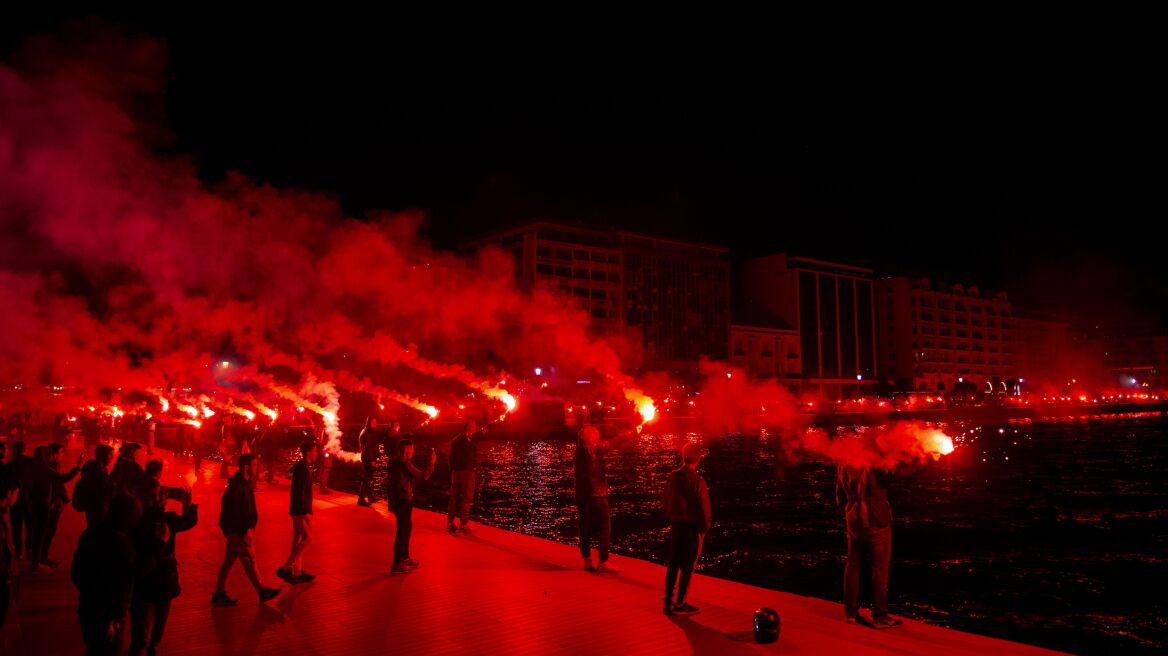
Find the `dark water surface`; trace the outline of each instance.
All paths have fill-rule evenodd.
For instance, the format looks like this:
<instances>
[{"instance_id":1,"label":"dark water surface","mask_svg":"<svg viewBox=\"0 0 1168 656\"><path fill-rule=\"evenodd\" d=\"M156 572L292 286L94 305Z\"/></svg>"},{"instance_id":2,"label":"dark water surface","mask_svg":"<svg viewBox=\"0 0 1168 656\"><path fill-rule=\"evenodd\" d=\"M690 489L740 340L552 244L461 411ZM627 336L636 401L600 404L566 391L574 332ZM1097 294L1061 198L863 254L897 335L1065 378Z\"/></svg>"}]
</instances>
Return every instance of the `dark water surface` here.
<instances>
[{"instance_id":1,"label":"dark water surface","mask_svg":"<svg viewBox=\"0 0 1168 656\"><path fill-rule=\"evenodd\" d=\"M913 476L900 479L892 492L894 528L890 600L894 613L953 628L1076 653L1163 653L1168 647L1168 605L1161 590L1168 577L1168 417L1154 413L986 426L941 426L961 440L957 452ZM732 435L713 440L699 471L709 484L715 522L702 555L702 573L840 602L845 543L842 519L833 502L833 468L821 462L784 463L775 437ZM567 543L577 540L572 471L573 444L562 440L488 440L481 445L474 518L488 524ZM657 504L665 475L678 464L677 445L696 433L645 434L608 456L615 553L662 562L667 524ZM448 475L442 458L433 480L419 491L419 507L445 510ZM338 464L333 473L333 486L355 492L358 467Z\"/></svg>"}]
</instances>

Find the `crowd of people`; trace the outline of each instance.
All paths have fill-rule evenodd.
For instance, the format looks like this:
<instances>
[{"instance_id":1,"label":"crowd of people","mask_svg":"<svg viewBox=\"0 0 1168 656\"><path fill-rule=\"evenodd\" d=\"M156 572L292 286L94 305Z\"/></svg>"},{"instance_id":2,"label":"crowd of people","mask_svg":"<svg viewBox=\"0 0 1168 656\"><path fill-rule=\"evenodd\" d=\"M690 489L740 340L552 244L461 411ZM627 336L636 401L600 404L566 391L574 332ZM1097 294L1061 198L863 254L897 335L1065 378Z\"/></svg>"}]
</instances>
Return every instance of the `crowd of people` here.
<instances>
[{"instance_id":1,"label":"crowd of people","mask_svg":"<svg viewBox=\"0 0 1168 656\"><path fill-rule=\"evenodd\" d=\"M175 548L176 535L198 525L198 509L188 487L162 486L163 459L148 459L153 447L126 440L118 451L100 439L92 445L92 459L80 456L73 467L62 472L65 444L55 440L26 454L23 426L8 424L8 439L0 442L0 625L4 622L19 561L27 557L32 572L52 571L60 565L50 555L61 513L67 505L84 514L86 525L72 557L71 580L79 592L78 617L88 654L116 653L127 640L131 654L153 654L164 634L171 603L181 592ZM886 491L889 477L904 471L838 467L836 494L847 525L848 555L844 579L845 621L868 623L858 612L861 571L869 573L873 627L888 628L901 624L888 613L887 593L892 521ZM283 589L265 584L256 561L254 534L259 518L254 490L261 477L273 482L279 454L291 435L287 425L276 425L258 435L240 435L231 454L225 447L223 473L232 459L237 465L220 500L219 527L224 537L225 551L210 604L219 608L238 604L225 589L231 569L239 562L261 603L277 597ZM389 573L407 575L421 565L410 553L415 487L432 476L439 456L432 447L415 463L415 443L396 420L384 432L371 417L357 438L363 473L357 504L373 505L375 462L385 453L387 505L396 522ZM701 446L689 442L681 451L681 465L667 476L661 499L670 534L663 607L665 615L689 615L700 611L687 600L692 576L712 521L709 491L697 469L705 453ZM610 560L612 525L605 457L608 450L596 425L580 428L574 455L575 494L580 552L584 571L605 574L621 572ZM304 555L312 541L314 486L327 493L328 470L319 435L298 445L299 458L290 470L289 507L292 540L289 556L274 573L289 585L307 584L316 578L303 567ZM479 443L490 429L468 420L449 443L450 482L446 530L469 532ZM188 457L181 436L176 443L175 458ZM80 475L71 497L65 486ZM68 437L53 431L54 440Z\"/></svg>"}]
</instances>

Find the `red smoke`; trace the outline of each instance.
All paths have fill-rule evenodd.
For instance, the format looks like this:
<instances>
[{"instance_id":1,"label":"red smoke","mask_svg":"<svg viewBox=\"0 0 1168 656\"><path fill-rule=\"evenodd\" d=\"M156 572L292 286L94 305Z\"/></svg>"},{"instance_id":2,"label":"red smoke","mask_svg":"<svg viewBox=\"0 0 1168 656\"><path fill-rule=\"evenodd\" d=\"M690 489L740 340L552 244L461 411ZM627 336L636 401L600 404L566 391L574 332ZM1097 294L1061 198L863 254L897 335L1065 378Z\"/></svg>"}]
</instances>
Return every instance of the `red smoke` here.
<instances>
[{"instance_id":1,"label":"red smoke","mask_svg":"<svg viewBox=\"0 0 1168 656\"><path fill-rule=\"evenodd\" d=\"M69 39L37 37L0 74L0 301L6 316L0 327L0 384L60 385L81 398L124 390L192 388L195 394L225 392L210 365L226 354L260 374L270 367L292 367L301 378L287 388L332 412L337 384L399 401L426 412L417 395L451 392L445 379L502 399L498 373L537 361L555 362L565 369L592 370L622 393L641 394L621 366L640 357L621 340L598 340L589 336L589 318L568 300L542 291L524 292L516 288L510 255L493 248L465 258L433 249L419 233L424 218L419 213L379 213L360 220L345 216L334 199L321 194L262 186L237 173L214 185L201 182L189 160L157 153L168 137L158 114L165 83L165 47L152 40L128 37L111 28L90 24L72 28ZM255 409L272 398L270 385L248 392Z\"/></svg>"}]
</instances>

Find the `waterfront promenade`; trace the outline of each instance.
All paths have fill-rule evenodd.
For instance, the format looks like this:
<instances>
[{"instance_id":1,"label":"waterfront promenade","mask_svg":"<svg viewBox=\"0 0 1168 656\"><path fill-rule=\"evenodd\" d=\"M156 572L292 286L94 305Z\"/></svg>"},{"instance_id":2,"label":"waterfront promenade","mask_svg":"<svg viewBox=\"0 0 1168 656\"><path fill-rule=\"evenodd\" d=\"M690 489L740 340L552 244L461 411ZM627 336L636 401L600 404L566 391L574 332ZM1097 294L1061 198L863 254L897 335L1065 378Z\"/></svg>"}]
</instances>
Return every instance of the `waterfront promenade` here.
<instances>
[{"instance_id":1,"label":"waterfront promenade","mask_svg":"<svg viewBox=\"0 0 1168 656\"><path fill-rule=\"evenodd\" d=\"M236 608L212 608L208 603L225 544L216 524L223 482L217 477L218 463L205 463L193 490L200 507L200 526L177 537L183 593L176 601L159 655L208 654L530 654L981 654L1010 655L1054 652L909 621L902 627L882 632L843 623L839 604L696 575L689 600L703 609L693 617L665 617L661 611L663 567L614 555L622 574L602 575L581 572L579 554L573 547L476 524L471 534L448 534L443 516L416 510L412 555L424 564L413 574L392 576L388 573L394 521L381 501L372 508L357 507L353 495L338 493L316 498L316 540L306 555L305 568L319 576L315 582L288 589L272 602L261 605L237 565L229 581L229 593L240 600ZM63 565L51 574L22 574L19 604L9 618L0 652L10 656L68 655L84 653L75 614L76 592L69 582L68 563L83 523L81 515L67 508L51 556ZM273 573L287 555L290 539L287 480L258 485L259 522L256 545L261 573L269 584L283 584ZM782 636L776 644L755 645L750 632L752 612L763 605L782 614ZM169 461L169 452L165 482L175 483L191 470L187 463Z\"/></svg>"}]
</instances>

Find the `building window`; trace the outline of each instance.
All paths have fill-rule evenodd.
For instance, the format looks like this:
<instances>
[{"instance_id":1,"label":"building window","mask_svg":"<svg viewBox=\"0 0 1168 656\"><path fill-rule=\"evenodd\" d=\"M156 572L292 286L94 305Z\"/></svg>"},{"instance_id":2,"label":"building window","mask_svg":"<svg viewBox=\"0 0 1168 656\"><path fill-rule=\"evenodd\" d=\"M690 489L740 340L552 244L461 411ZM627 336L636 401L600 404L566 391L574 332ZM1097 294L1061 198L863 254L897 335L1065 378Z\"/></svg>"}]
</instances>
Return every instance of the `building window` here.
<instances>
[{"instance_id":1,"label":"building window","mask_svg":"<svg viewBox=\"0 0 1168 656\"><path fill-rule=\"evenodd\" d=\"M557 276L570 278L572 274L571 273L571 268L564 266L555 266L555 275Z\"/></svg>"},{"instance_id":2,"label":"building window","mask_svg":"<svg viewBox=\"0 0 1168 656\"><path fill-rule=\"evenodd\" d=\"M573 290L575 297L582 298L589 298L589 290L586 288L580 288L578 287Z\"/></svg>"},{"instance_id":3,"label":"building window","mask_svg":"<svg viewBox=\"0 0 1168 656\"><path fill-rule=\"evenodd\" d=\"M536 271L538 274L549 275L554 275L554 267L549 264L536 264Z\"/></svg>"},{"instance_id":4,"label":"building window","mask_svg":"<svg viewBox=\"0 0 1168 656\"><path fill-rule=\"evenodd\" d=\"M588 269L580 269L578 268L573 270L573 277L577 279L581 279L586 280L590 278Z\"/></svg>"},{"instance_id":5,"label":"building window","mask_svg":"<svg viewBox=\"0 0 1168 656\"><path fill-rule=\"evenodd\" d=\"M606 300L607 296L606 290L602 289L591 289L591 298L598 300Z\"/></svg>"},{"instance_id":6,"label":"building window","mask_svg":"<svg viewBox=\"0 0 1168 656\"><path fill-rule=\"evenodd\" d=\"M619 273L615 272L608 272L607 277L609 282L620 282L620 277Z\"/></svg>"},{"instance_id":7,"label":"building window","mask_svg":"<svg viewBox=\"0 0 1168 656\"><path fill-rule=\"evenodd\" d=\"M596 270L591 270L591 280L596 281L606 281L606 274L604 271Z\"/></svg>"},{"instance_id":8,"label":"building window","mask_svg":"<svg viewBox=\"0 0 1168 656\"><path fill-rule=\"evenodd\" d=\"M608 317L607 309L603 308L592 308L591 313L593 318L604 319Z\"/></svg>"}]
</instances>

